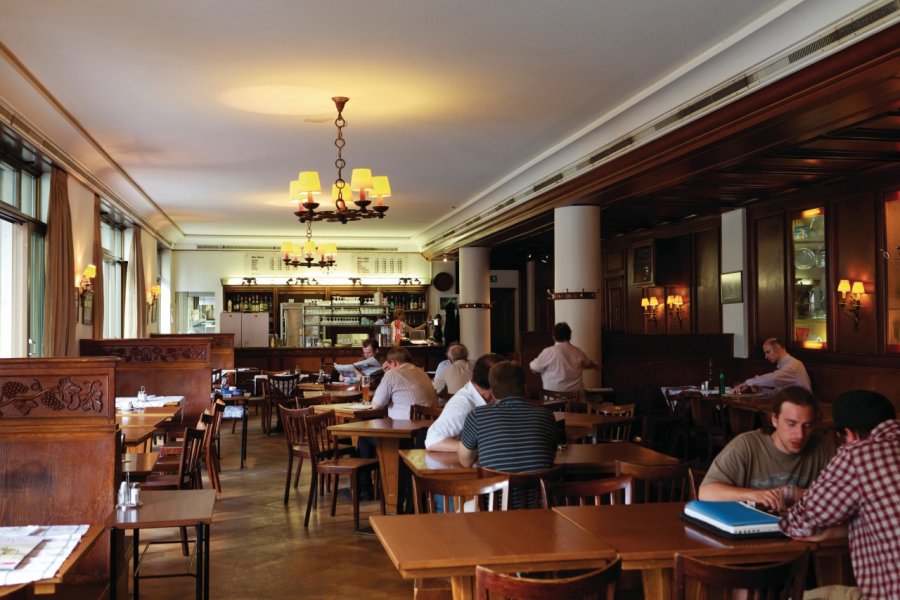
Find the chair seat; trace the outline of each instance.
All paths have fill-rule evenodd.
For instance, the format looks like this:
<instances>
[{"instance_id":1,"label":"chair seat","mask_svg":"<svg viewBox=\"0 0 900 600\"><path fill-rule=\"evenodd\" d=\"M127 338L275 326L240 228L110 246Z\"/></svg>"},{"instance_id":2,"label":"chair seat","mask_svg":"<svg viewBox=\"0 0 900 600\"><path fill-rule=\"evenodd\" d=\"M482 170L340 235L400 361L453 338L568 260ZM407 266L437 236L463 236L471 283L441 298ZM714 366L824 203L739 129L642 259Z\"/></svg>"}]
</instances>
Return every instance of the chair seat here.
<instances>
[{"instance_id":1,"label":"chair seat","mask_svg":"<svg viewBox=\"0 0 900 600\"><path fill-rule=\"evenodd\" d=\"M336 460L332 459L327 459L319 462L316 466L317 470L321 473L328 474L348 474L363 469L378 467L378 459L357 458L347 457Z\"/></svg>"}]
</instances>

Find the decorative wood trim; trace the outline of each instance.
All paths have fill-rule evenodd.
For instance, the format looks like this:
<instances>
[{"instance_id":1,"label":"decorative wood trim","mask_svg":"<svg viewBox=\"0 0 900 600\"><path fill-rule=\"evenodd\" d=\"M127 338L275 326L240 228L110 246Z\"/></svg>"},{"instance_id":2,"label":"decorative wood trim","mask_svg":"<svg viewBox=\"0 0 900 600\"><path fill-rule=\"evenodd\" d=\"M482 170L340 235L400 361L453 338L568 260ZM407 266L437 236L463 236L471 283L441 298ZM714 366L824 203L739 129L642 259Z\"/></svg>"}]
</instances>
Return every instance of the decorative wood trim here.
<instances>
[{"instance_id":1,"label":"decorative wood trim","mask_svg":"<svg viewBox=\"0 0 900 600\"><path fill-rule=\"evenodd\" d=\"M126 363L135 362L148 363L172 363L189 361L200 362L210 362L210 349L211 339L206 337L190 340L171 338L138 339L130 340L81 340L81 355L107 355L117 357Z\"/></svg>"},{"instance_id":2,"label":"decorative wood trim","mask_svg":"<svg viewBox=\"0 0 900 600\"><path fill-rule=\"evenodd\" d=\"M458 305L457 309L491 309L492 305L489 303L463 303Z\"/></svg>"},{"instance_id":3,"label":"decorative wood trim","mask_svg":"<svg viewBox=\"0 0 900 600\"><path fill-rule=\"evenodd\" d=\"M0 418L11 417L46 416L55 412L65 416L69 413L78 413L71 416L79 416L84 413L94 413L100 415L104 413L104 402L109 396L108 381L89 378L76 383L71 376L58 377L51 375L44 377L9 377L0 375ZM4 414L4 408L10 413L19 414Z\"/></svg>"}]
</instances>

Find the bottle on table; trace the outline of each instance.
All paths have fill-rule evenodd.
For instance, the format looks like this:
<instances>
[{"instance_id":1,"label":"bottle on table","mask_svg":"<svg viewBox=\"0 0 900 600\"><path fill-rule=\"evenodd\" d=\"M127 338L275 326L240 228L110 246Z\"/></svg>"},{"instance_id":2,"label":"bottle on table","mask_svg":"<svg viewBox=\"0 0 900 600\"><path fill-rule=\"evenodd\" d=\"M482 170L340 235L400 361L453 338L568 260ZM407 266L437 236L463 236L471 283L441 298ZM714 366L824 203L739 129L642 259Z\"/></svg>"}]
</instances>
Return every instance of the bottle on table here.
<instances>
[{"instance_id":1,"label":"bottle on table","mask_svg":"<svg viewBox=\"0 0 900 600\"><path fill-rule=\"evenodd\" d=\"M719 377L719 395L722 396L725 394L725 377L724 372L720 372Z\"/></svg>"}]
</instances>

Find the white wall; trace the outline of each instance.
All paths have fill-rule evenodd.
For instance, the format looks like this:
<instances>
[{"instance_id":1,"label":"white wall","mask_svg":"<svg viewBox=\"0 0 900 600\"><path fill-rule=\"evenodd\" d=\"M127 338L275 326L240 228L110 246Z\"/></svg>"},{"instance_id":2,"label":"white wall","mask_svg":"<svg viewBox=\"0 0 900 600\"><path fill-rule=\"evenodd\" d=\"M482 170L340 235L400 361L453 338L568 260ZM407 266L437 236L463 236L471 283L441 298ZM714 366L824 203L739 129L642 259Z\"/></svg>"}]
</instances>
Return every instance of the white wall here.
<instances>
[{"instance_id":1,"label":"white wall","mask_svg":"<svg viewBox=\"0 0 900 600\"><path fill-rule=\"evenodd\" d=\"M721 216L722 243L722 250L721 273L740 271L743 273L743 298L747 300L748 280L746 249L746 212L743 208L725 213ZM734 304L722 304L722 321L723 333L734 333L734 356L744 358L749 355L747 303L743 302Z\"/></svg>"}]
</instances>

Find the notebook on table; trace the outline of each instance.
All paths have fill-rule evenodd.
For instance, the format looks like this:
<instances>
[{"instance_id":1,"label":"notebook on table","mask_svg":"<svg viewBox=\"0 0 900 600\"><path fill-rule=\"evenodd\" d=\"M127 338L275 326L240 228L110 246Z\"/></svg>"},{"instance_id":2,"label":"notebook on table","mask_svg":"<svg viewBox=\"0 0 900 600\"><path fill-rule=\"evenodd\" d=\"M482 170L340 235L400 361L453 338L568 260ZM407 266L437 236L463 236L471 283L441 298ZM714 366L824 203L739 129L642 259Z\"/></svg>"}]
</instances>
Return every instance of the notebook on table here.
<instances>
[{"instance_id":1,"label":"notebook on table","mask_svg":"<svg viewBox=\"0 0 900 600\"><path fill-rule=\"evenodd\" d=\"M691 501L686 504L682 515L685 520L717 533L731 537L783 537L778 526L780 517L740 502L725 502Z\"/></svg>"}]
</instances>

